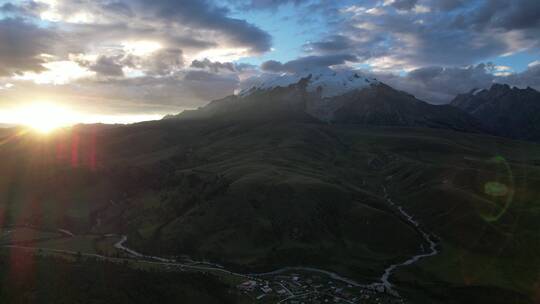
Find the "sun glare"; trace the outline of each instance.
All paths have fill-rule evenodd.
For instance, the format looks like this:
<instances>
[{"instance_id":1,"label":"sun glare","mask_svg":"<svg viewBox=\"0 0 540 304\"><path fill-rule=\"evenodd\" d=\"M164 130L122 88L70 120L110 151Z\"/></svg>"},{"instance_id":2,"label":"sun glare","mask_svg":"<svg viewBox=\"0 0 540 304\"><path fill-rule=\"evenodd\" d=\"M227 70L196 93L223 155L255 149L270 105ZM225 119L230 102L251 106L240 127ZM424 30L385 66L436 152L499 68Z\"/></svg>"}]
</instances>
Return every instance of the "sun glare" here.
<instances>
[{"instance_id":1,"label":"sun glare","mask_svg":"<svg viewBox=\"0 0 540 304\"><path fill-rule=\"evenodd\" d=\"M28 126L37 131L44 134L49 133L61 127L69 126L74 123L74 113L64 108L52 103L35 103L23 107L15 111L16 119L20 124Z\"/></svg>"},{"instance_id":2,"label":"sun glare","mask_svg":"<svg viewBox=\"0 0 540 304\"><path fill-rule=\"evenodd\" d=\"M96 123L113 124L129 124L143 121L158 120L163 118L164 114L105 114L75 111L65 106L56 103L48 102L36 102L33 103L5 109L0 109L0 123L11 125L15 125L26 126L42 134L47 134L59 128L68 127L77 124L92 124Z\"/></svg>"},{"instance_id":3,"label":"sun glare","mask_svg":"<svg viewBox=\"0 0 540 304\"><path fill-rule=\"evenodd\" d=\"M162 46L160 43L153 41L147 41L144 40L140 41L124 41L122 44L124 48L125 51L134 55L139 56L145 56L153 53L162 48Z\"/></svg>"}]
</instances>

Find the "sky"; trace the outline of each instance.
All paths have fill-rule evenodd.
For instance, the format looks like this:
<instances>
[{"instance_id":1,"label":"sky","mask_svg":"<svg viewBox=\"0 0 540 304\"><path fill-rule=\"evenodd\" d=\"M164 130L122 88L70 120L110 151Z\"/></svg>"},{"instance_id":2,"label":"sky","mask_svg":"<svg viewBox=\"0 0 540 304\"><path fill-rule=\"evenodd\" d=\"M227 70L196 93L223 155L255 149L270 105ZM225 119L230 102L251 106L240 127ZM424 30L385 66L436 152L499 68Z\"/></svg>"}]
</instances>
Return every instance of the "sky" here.
<instances>
[{"instance_id":1,"label":"sky","mask_svg":"<svg viewBox=\"0 0 540 304\"><path fill-rule=\"evenodd\" d=\"M486 88L497 82L522 87L540 88L540 0L372 0L342 1L320 0L118 0L0 0L0 123L16 123L19 116L54 105L75 122L126 123L159 118L164 115L198 107L246 88L255 79L281 73L293 73L298 69L309 67L328 67L338 69L357 69L433 104L448 103L455 95L479 88Z\"/></svg>"}]
</instances>

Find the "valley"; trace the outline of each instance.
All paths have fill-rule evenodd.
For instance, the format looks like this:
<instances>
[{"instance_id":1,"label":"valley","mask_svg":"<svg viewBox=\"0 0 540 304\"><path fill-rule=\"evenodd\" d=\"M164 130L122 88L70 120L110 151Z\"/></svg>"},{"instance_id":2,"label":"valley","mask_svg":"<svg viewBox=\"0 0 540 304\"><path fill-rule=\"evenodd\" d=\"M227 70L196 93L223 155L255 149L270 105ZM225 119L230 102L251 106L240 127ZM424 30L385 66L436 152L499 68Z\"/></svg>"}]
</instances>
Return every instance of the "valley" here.
<instances>
[{"instance_id":1,"label":"valley","mask_svg":"<svg viewBox=\"0 0 540 304\"><path fill-rule=\"evenodd\" d=\"M0 240L0 247L11 249L28 250L42 254L65 255L81 258L92 258L103 261L124 262L133 262L137 265L149 263L162 271L181 271L211 273L219 278L224 275L243 281L235 287L242 293L255 300L262 303L293 303L297 301L307 301L311 303L322 303L330 301L337 303L406 303L393 288L389 280L396 268L413 264L422 258L437 254L436 245L428 234L420 230L430 247L431 252L415 255L403 263L391 265L385 270L379 282L368 284L361 284L332 272L311 267L296 266L283 268L263 273L253 273L243 274L228 270L219 265L207 261L201 262L195 261L186 255L182 255L183 262L173 259L146 255L133 250L125 246L127 239L125 235L120 236L113 234L99 236L77 236L66 229L58 229L59 235L50 238L65 240L60 247L46 239L42 239L40 235L44 233L52 233L38 228L20 227L10 227L2 236ZM397 209L410 224L418 228L420 225L400 207L396 206L394 202L385 195L387 202ZM97 246L96 239L104 240L110 246L104 249ZM86 246L80 245L85 242L93 243L95 251ZM114 248L119 251L110 251ZM21 239L25 234L27 238Z\"/></svg>"},{"instance_id":2,"label":"valley","mask_svg":"<svg viewBox=\"0 0 540 304\"><path fill-rule=\"evenodd\" d=\"M275 282L282 280L296 286L293 274L301 275L300 285L313 289L316 276L327 278L336 288L324 284L324 293L297 293L299 299L314 297L341 288L351 299L365 295L392 301L419 302L417 291L436 279L441 284L425 295L434 303L455 303L443 296L454 285L466 295L476 294L475 288L487 288L494 297L524 301L535 281L536 263L533 257L527 271L508 269L501 281L493 281L486 271L496 271L497 260L503 261L507 257L526 254L522 242L501 231L534 231L534 218L534 205L522 204L534 197L534 186L538 181L535 153L539 148L532 143L514 142L494 137L433 129L384 127L325 126L321 124L285 123L273 125L199 125L194 122L163 122L100 130L100 168L94 171L82 164L75 168L52 152L50 160L42 158L36 163L24 161L31 166L51 168L47 176L34 176L50 189L59 180L67 181L54 196L66 202L48 205L58 217L54 219L37 216L41 205L33 203L33 217L24 212L31 201L20 197L18 208L8 210L4 219L46 228L68 242L45 240L50 250L66 250L71 255L100 255L157 266L160 271L188 269L220 275L270 273L253 279ZM484 190L486 183L495 180L514 189L512 201L500 216L495 216L506 204L502 197L492 198ZM460 274L448 269L458 256L465 263L481 263L482 268L470 268L476 279L467 283ZM86 235L99 239L99 250L76 240ZM490 244L500 242L510 245L502 251L489 253ZM116 185L112 187L92 183L93 174ZM318 208L333 213L332 219L309 213ZM249 279L238 276L228 288L234 290ZM26 150L37 143L28 137L18 143ZM265 293L255 288L243 295L255 299ZM37 187L27 193L47 200L47 195ZM57 144L72 137L69 132L52 143L51 149L57 150ZM534 234L520 232L519 237L531 238L526 243L535 245ZM107 168L112 162L126 165L107 172ZM264 298L276 302L286 299L289 295ZM76 173L83 182L63 179ZM505 162L493 161L492 155L504 155ZM87 128L77 130L83 144ZM26 177L18 180L21 190L25 188ZM280 290L275 283L268 284L274 292ZM117 139L139 142L117 144ZM76 205L69 197L78 192ZM98 191L83 190L88 187L105 189ZM153 146L142 147L149 139ZM282 268L302 265L307 268ZM124 148L139 146L138 151ZM346 283L334 277L348 278ZM180 138L171 141L173 133ZM278 268L285 272L272 274ZM314 230L318 237L309 234Z\"/></svg>"}]
</instances>

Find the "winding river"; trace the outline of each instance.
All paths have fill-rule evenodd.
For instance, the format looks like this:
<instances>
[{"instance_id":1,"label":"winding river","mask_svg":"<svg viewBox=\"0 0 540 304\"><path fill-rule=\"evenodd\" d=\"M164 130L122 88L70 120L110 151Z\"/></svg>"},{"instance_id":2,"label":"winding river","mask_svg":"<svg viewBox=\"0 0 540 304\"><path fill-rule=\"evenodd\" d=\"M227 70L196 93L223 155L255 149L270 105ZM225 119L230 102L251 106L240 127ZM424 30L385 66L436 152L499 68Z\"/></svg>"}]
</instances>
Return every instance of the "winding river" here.
<instances>
[{"instance_id":1,"label":"winding river","mask_svg":"<svg viewBox=\"0 0 540 304\"><path fill-rule=\"evenodd\" d=\"M379 282L371 284L372 287L379 289L383 288L388 292L396 296L400 296L393 287L393 284L389 281L393 274L398 268L411 265L424 258L436 255L439 253L436 242L433 240L433 236L424 231L420 226L420 224L415 220L413 216L407 213L403 208L392 201L387 192L386 188L383 188L384 192L384 197L388 204L395 208L409 224L413 225L420 234L426 243L429 245L426 251L422 245L422 253L414 256L401 263L393 264L386 268Z\"/></svg>"},{"instance_id":2,"label":"winding river","mask_svg":"<svg viewBox=\"0 0 540 304\"><path fill-rule=\"evenodd\" d=\"M125 246L127 240L127 236L123 235L119 241L114 245L118 249L122 250L133 256L140 258L146 258L169 264L175 264L187 268L209 270L215 270L244 277L257 277L282 273L297 270L321 273L327 275L333 279L343 282L353 286L375 290L382 292L386 292L399 298L399 293L395 290L393 285L390 280L392 276L398 268L415 264L420 260L427 257L433 256L439 253L436 243L432 235L423 230L418 222L400 206L393 202L387 192L386 188L383 188L384 192L384 197L387 203L398 211L403 218L419 232L423 239L428 245L427 249L422 245L422 252L409 258L403 262L393 264L387 267L383 273L379 281L369 284L361 284L350 279L343 277L336 273L311 267L304 267L300 266L294 267L284 267L270 272L260 273L242 274L227 270L218 265L205 262L195 263L210 265L208 266L195 266L176 262L176 260L142 254Z\"/></svg>"}]
</instances>

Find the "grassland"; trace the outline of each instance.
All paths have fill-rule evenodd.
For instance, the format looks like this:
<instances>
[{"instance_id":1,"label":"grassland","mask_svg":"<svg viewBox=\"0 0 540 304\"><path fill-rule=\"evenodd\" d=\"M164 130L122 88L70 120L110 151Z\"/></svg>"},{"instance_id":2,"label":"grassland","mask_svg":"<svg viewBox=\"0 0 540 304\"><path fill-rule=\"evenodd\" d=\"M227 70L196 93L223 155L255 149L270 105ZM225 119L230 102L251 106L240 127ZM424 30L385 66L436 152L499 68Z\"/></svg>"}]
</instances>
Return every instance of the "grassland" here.
<instances>
[{"instance_id":1,"label":"grassland","mask_svg":"<svg viewBox=\"0 0 540 304\"><path fill-rule=\"evenodd\" d=\"M317 266L350 276L360 281L371 282L380 276L385 267L417 253L424 244L418 232L390 208L383 197L383 186L387 188L393 200L412 214L425 228L440 238L441 254L400 270L394 279L406 294L420 303L458 303L459 295L468 296L477 303L492 303L494 298L533 302L539 273L540 145L483 135L431 129L368 127L285 122L267 123L221 121L213 124L199 122L163 121L118 128L104 128L97 133L97 166L93 167L83 162L74 167L71 161L57 155L59 145L70 146L73 133L61 134L47 141L23 137L9 147L0 149L0 156L10 161L0 164L6 174L0 179L2 220L5 224L26 222L59 228L68 228L81 233L124 233L129 235L129 246L146 253L165 256L187 254L196 258L210 260L238 270L267 270L290 265ZM86 159L88 128L74 130L80 139L82 155L79 159ZM67 244L51 241L49 246L84 246L89 244ZM94 240L93 248L108 247L102 240Z\"/></svg>"}]
</instances>

